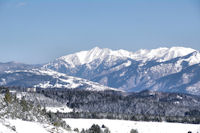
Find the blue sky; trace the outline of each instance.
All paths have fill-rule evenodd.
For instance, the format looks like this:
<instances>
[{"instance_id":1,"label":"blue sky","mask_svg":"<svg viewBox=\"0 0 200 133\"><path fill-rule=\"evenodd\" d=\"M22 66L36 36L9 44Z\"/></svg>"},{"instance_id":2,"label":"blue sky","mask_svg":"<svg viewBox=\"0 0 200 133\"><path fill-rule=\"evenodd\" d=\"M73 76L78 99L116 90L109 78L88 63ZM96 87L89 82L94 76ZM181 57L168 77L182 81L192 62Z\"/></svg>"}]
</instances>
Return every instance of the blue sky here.
<instances>
[{"instance_id":1,"label":"blue sky","mask_svg":"<svg viewBox=\"0 0 200 133\"><path fill-rule=\"evenodd\" d=\"M150 49L160 47L165 47L180 46L189 47L200 50L200 0L0 0L0 62L14 61L28 63L45 63L54 59L57 57L79 51L93 48L94 46L98 46L102 48L121 49L125 49L131 51L135 51L139 49Z\"/></svg>"}]
</instances>

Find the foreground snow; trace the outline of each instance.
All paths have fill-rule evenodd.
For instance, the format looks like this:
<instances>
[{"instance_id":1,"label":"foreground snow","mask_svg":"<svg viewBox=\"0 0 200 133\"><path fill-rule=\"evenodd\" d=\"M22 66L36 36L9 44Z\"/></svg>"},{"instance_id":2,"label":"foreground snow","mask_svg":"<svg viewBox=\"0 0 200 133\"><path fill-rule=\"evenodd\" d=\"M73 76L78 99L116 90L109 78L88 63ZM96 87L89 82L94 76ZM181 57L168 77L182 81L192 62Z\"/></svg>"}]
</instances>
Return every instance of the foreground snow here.
<instances>
[{"instance_id":1,"label":"foreground snow","mask_svg":"<svg viewBox=\"0 0 200 133\"><path fill-rule=\"evenodd\" d=\"M9 120L10 123L16 127L16 131L20 133L37 133L35 132L40 133L40 132L43 133L48 133L47 130L45 130L44 126L43 128L41 124L35 122L31 122L19 120Z\"/></svg>"},{"instance_id":2,"label":"foreground snow","mask_svg":"<svg viewBox=\"0 0 200 133\"><path fill-rule=\"evenodd\" d=\"M130 133L131 128L132 129L137 129L139 133L188 133L188 131L191 131L192 133L196 133L200 132L200 125L190 124L173 123L159 122L141 122L122 120L117 120L97 119L63 119L73 128L71 129L78 128L80 132L83 128L85 129L89 129L92 125L93 124L97 124L100 126L104 125L110 129L111 133ZM0 125L0 133L51 133L57 133L71 133L74 131L65 131L60 128L55 128L54 126L46 124L42 124L37 122L30 122L17 119L18 120L2 120L1 118Z\"/></svg>"},{"instance_id":3,"label":"foreground snow","mask_svg":"<svg viewBox=\"0 0 200 133\"><path fill-rule=\"evenodd\" d=\"M110 129L111 133L130 133L130 130L133 129L137 129L139 133L188 133L188 131L192 131L192 133L195 133L200 132L200 125L190 124L173 123L159 122L141 122L122 120L116 120L98 119L63 119L73 128L77 128L80 130L82 130L82 128L86 129L90 128L92 124L97 124L100 126L104 125L103 124Z\"/></svg>"},{"instance_id":4,"label":"foreground snow","mask_svg":"<svg viewBox=\"0 0 200 133\"><path fill-rule=\"evenodd\" d=\"M48 124L44 124L36 122L34 122L24 121L19 119L13 120L9 119L3 120L1 118L0 123L0 133L74 133L69 131L64 130L61 128L57 128L53 126Z\"/></svg>"}]
</instances>

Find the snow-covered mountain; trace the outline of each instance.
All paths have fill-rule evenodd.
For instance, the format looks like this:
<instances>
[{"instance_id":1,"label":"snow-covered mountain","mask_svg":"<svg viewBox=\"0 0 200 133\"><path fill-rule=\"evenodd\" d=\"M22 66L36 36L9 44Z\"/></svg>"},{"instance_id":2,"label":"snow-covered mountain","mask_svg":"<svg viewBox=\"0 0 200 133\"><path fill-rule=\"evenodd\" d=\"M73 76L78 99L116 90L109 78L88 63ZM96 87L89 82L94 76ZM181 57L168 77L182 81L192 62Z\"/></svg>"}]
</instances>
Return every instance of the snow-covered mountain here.
<instances>
[{"instance_id":1,"label":"snow-covered mountain","mask_svg":"<svg viewBox=\"0 0 200 133\"><path fill-rule=\"evenodd\" d=\"M30 65L16 62L12 62L2 63L0 61L0 73L2 73L6 71L22 70L27 70L35 68L38 68L42 65Z\"/></svg>"},{"instance_id":2,"label":"snow-covered mountain","mask_svg":"<svg viewBox=\"0 0 200 133\"><path fill-rule=\"evenodd\" d=\"M104 86L98 83L97 83L83 79L70 76L68 76L65 74L60 73L50 70L46 70L33 69L29 70L25 70L9 71L4 72L6 73L0 74L0 85L3 86L13 86L30 87L49 88L58 88L77 89L82 89L94 91L112 90L116 90L116 89Z\"/></svg>"},{"instance_id":3,"label":"snow-covered mountain","mask_svg":"<svg viewBox=\"0 0 200 133\"><path fill-rule=\"evenodd\" d=\"M157 60L155 61L161 62L169 60L177 57L184 56L188 54L196 51L196 50L189 48L179 47L165 48L161 48L149 50L143 49L136 52L135 53L120 49L121 50L113 50L106 48L100 49L102 48L96 47L88 51L84 51L78 52L77 53L64 56L61 57L48 64L44 65L44 67L49 67L53 64L55 68L59 69L60 66L63 65L66 67L71 68L86 64L91 64L89 63L96 61L94 60L98 60L101 62L105 60L112 62L116 60L117 59L128 59L126 58L132 59L136 61L140 61L144 62L152 60Z\"/></svg>"},{"instance_id":4,"label":"snow-covered mountain","mask_svg":"<svg viewBox=\"0 0 200 133\"><path fill-rule=\"evenodd\" d=\"M199 76L200 66L199 68L200 60L200 52L194 49L182 47L162 48L148 50L144 49L134 52L123 50L113 50L106 48L100 48L96 47L87 51L83 51L60 57L46 64L41 67L15 63L1 63L0 66L2 69L0 76L0 85L32 87L53 88L53 87L62 88L81 88L93 90L98 90L111 89L115 88L126 91L141 91L147 89L156 91L189 93L190 94L195 94L200 95L200 80ZM88 87L81 87L86 86Z\"/></svg>"},{"instance_id":5,"label":"snow-covered mountain","mask_svg":"<svg viewBox=\"0 0 200 133\"><path fill-rule=\"evenodd\" d=\"M178 76L176 80L180 79L179 86L178 83L172 82L170 84L162 85L165 83L160 80L164 78L174 82L174 77L169 75L177 74L182 71L184 71L185 75L192 72L188 72L189 68L193 69L193 65L200 63L200 52L196 50L189 48L179 47L165 48L161 48L149 50L145 50L145 49L134 52L130 52L125 50L113 50L105 48L103 49L96 47L88 51L82 51L77 53L64 56L58 58L42 67L44 69L50 69L73 76L84 78L93 81L98 82L103 85L128 91L140 91L146 89L164 91L194 93L191 89L192 88L196 91L198 90L200 93L200 87L198 87L198 82L195 82L195 85L189 82L191 77L185 76L179 77ZM178 88L188 82L187 88L186 85L180 89ZM196 75L195 71L192 75ZM196 69L200 69L198 66Z\"/></svg>"}]
</instances>

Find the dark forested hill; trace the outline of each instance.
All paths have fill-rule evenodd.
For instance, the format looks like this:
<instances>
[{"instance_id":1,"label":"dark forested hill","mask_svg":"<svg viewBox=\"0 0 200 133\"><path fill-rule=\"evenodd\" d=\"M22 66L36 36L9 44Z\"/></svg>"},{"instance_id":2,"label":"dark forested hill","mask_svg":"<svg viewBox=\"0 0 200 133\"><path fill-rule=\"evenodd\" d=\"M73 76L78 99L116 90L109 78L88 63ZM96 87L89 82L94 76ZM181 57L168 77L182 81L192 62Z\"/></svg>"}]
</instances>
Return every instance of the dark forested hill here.
<instances>
[{"instance_id":1,"label":"dark forested hill","mask_svg":"<svg viewBox=\"0 0 200 133\"><path fill-rule=\"evenodd\" d=\"M77 90L58 90L46 89L39 92L46 96L57 100L66 103L67 106L74 109L76 113L77 112L87 112L93 114L93 116L86 114L85 117L93 117L94 113L97 118L109 117L109 113L111 118L119 118L124 119L124 117L127 119L133 119L133 117L138 120L150 118L154 119L161 120L163 116L165 119L170 118L179 117L179 121L188 117L190 118L188 121L194 118L194 114L200 113L200 97L186 94L172 93L167 93L147 91L143 91L139 93L124 93L112 91L96 92ZM79 114L73 115L63 115L63 117L78 117L85 116ZM136 118L140 116L141 118ZM196 121L197 116L194 121Z\"/></svg>"}]
</instances>

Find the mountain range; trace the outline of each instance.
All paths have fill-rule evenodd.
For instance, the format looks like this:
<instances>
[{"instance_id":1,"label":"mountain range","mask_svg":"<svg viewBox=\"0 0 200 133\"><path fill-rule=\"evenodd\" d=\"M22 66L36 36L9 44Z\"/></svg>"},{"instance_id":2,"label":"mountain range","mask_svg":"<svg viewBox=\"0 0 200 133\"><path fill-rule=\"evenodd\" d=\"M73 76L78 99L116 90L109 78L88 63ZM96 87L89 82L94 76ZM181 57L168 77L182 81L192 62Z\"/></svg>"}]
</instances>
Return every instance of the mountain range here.
<instances>
[{"instance_id":1,"label":"mountain range","mask_svg":"<svg viewBox=\"0 0 200 133\"><path fill-rule=\"evenodd\" d=\"M82 51L72 54L63 56L43 65L29 65L12 62L8 63L0 63L0 85L9 86L37 87L44 88L61 88L78 89L97 90L97 91L110 89L113 90L117 90L127 92L139 92L143 90L148 90L166 92L174 92L200 95L200 52L194 49L182 47L160 48L149 50L144 49L134 52L123 50L113 50L106 48L100 48L96 47L87 51Z\"/></svg>"}]
</instances>

